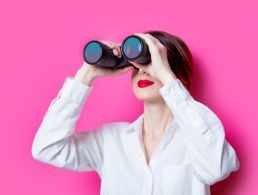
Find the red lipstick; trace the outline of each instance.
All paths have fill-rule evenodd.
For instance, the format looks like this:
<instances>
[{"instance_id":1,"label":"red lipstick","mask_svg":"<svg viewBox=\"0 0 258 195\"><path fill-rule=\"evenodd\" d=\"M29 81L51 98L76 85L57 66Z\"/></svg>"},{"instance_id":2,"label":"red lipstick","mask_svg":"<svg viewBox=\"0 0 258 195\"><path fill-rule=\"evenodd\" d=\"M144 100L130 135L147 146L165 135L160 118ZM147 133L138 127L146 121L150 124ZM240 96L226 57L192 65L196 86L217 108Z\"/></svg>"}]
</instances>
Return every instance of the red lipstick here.
<instances>
[{"instance_id":1,"label":"red lipstick","mask_svg":"<svg viewBox=\"0 0 258 195\"><path fill-rule=\"evenodd\" d=\"M147 80L139 80L137 84L138 84L138 87L142 88L152 85L154 82Z\"/></svg>"}]
</instances>

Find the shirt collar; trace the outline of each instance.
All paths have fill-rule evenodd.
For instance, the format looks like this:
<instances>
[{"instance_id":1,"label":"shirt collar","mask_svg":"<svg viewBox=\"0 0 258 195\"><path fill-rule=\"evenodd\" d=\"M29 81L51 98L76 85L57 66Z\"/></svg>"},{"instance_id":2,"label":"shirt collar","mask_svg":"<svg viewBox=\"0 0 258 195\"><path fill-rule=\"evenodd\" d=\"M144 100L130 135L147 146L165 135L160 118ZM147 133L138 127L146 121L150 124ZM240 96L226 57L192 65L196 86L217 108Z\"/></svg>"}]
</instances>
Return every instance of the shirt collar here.
<instances>
[{"instance_id":1,"label":"shirt collar","mask_svg":"<svg viewBox=\"0 0 258 195\"><path fill-rule=\"evenodd\" d=\"M126 130L127 133L135 132L139 132L141 129L143 122L143 117L144 113L142 113L137 119L130 124L129 125L127 128L127 132Z\"/></svg>"},{"instance_id":2,"label":"shirt collar","mask_svg":"<svg viewBox=\"0 0 258 195\"><path fill-rule=\"evenodd\" d=\"M138 135L141 131L143 123L144 113L142 113L137 119L130 124L129 125L127 128L126 132L129 133L134 132L138 132ZM168 125L165 130L165 134L172 134L170 135L174 134L176 126L177 128L178 126L175 119L172 120L174 121L171 121Z\"/></svg>"}]
</instances>

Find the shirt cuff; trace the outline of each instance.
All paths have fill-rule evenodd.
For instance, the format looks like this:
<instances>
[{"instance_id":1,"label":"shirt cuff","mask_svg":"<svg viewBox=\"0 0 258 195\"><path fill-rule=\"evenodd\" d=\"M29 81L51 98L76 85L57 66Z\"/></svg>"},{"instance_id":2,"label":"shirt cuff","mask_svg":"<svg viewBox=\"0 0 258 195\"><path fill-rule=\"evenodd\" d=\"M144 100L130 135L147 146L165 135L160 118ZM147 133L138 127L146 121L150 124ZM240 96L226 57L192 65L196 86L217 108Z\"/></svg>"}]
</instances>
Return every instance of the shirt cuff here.
<instances>
[{"instance_id":1,"label":"shirt cuff","mask_svg":"<svg viewBox=\"0 0 258 195\"><path fill-rule=\"evenodd\" d=\"M65 81L58 95L59 97L60 98L67 99L71 101L77 102L79 104L83 104L86 100L91 91L92 91L93 87L82 83L76 80L71 77L66 77Z\"/></svg>"},{"instance_id":2,"label":"shirt cuff","mask_svg":"<svg viewBox=\"0 0 258 195\"><path fill-rule=\"evenodd\" d=\"M166 101L167 102L171 102L171 97L174 104L178 105L183 102L189 98L191 98L191 94L189 92L184 86L180 79L177 79L165 85L159 89L160 93Z\"/></svg>"}]
</instances>

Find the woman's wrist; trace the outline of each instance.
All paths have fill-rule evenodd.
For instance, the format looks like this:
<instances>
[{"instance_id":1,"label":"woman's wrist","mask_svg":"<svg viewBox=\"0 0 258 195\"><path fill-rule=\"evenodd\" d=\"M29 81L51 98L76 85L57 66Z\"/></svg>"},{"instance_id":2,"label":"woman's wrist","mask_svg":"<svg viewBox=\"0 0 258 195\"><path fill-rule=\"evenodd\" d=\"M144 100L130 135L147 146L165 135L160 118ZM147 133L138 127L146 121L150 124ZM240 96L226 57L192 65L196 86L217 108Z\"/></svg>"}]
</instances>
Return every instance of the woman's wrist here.
<instances>
[{"instance_id":1,"label":"woman's wrist","mask_svg":"<svg viewBox=\"0 0 258 195\"><path fill-rule=\"evenodd\" d=\"M160 79L163 84L164 85L168 84L176 80L178 78L173 74L175 73L167 73L169 74L165 74L161 76L161 79Z\"/></svg>"},{"instance_id":2,"label":"woman's wrist","mask_svg":"<svg viewBox=\"0 0 258 195\"><path fill-rule=\"evenodd\" d=\"M74 77L75 80L80 82L89 86L91 86L93 81L94 81L96 77L94 73L95 72L93 72L86 68L82 68L80 69L76 72L76 73Z\"/></svg>"}]
</instances>

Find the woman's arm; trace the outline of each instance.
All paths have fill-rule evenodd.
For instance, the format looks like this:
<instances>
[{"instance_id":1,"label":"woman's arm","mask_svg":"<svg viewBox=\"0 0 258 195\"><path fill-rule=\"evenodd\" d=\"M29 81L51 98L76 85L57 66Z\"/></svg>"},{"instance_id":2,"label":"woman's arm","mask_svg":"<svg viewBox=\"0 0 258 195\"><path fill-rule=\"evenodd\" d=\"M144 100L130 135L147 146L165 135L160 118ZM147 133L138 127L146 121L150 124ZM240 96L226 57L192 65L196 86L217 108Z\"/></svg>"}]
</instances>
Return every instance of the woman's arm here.
<instances>
[{"instance_id":1,"label":"woman's arm","mask_svg":"<svg viewBox=\"0 0 258 195\"><path fill-rule=\"evenodd\" d=\"M184 136L185 143L191 156L195 174L202 182L210 185L226 178L232 171L236 171L240 167L239 161L235 152L231 145L226 141L225 137L224 128L221 122L214 112L211 111L208 107L194 99L179 79L174 80L172 78L171 81L163 86L160 90L160 92L169 108L173 114L176 121L179 126L181 131Z\"/></svg>"},{"instance_id":2,"label":"woman's arm","mask_svg":"<svg viewBox=\"0 0 258 195\"><path fill-rule=\"evenodd\" d=\"M97 77L110 76L118 76L124 74L133 69L132 66L121 68L116 70L103 68L96 66L90 65L84 62L77 72L74 78L67 77L63 86L58 95L51 103L35 136L32 147L32 154L34 158L40 161L60 167L78 171L97 170L100 175L103 162L103 152L104 128L104 124L94 131L85 131L80 133L76 133L75 130L76 123L79 117L85 102L92 88L92 83ZM113 49L114 55L120 56L119 45L108 41L101 41L106 45Z\"/></svg>"},{"instance_id":3,"label":"woman's arm","mask_svg":"<svg viewBox=\"0 0 258 195\"><path fill-rule=\"evenodd\" d=\"M32 154L35 159L55 166L78 171L95 170L100 171L102 165L103 149L103 125L94 131L86 131L78 133L75 132L75 127L85 102L92 88L92 87L82 83L70 77L67 77L63 86L58 95L51 103L35 136L32 147Z\"/></svg>"}]
</instances>

